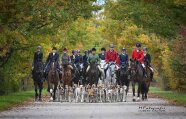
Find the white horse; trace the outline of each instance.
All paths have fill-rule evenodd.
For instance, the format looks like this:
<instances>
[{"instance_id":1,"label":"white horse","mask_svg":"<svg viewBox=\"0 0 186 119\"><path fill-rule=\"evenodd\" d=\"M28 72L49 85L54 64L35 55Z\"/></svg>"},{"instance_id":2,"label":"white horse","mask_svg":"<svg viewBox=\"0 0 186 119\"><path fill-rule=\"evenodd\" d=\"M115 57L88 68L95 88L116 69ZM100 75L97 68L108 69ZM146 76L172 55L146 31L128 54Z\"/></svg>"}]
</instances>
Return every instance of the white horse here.
<instances>
[{"instance_id":1,"label":"white horse","mask_svg":"<svg viewBox=\"0 0 186 119\"><path fill-rule=\"evenodd\" d=\"M115 63L116 62L110 62L107 66L106 77L105 81L105 85L111 84L112 85L116 85L116 73L115 73L117 69L117 67Z\"/></svg>"}]
</instances>

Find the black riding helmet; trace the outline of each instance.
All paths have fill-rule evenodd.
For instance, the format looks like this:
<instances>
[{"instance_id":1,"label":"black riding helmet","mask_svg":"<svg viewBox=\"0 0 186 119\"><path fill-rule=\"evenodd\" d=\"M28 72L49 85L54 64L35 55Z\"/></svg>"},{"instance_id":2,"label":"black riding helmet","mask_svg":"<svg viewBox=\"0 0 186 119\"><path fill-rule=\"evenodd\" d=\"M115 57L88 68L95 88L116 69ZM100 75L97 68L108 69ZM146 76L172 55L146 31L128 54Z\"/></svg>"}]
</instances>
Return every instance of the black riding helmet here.
<instances>
[{"instance_id":1,"label":"black riding helmet","mask_svg":"<svg viewBox=\"0 0 186 119\"><path fill-rule=\"evenodd\" d=\"M136 43L136 47L141 47L141 43Z\"/></svg>"},{"instance_id":2,"label":"black riding helmet","mask_svg":"<svg viewBox=\"0 0 186 119\"><path fill-rule=\"evenodd\" d=\"M143 50L146 51L149 49L146 47L144 47Z\"/></svg>"},{"instance_id":3,"label":"black riding helmet","mask_svg":"<svg viewBox=\"0 0 186 119\"><path fill-rule=\"evenodd\" d=\"M92 51L96 51L96 48L92 48Z\"/></svg>"},{"instance_id":4,"label":"black riding helmet","mask_svg":"<svg viewBox=\"0 0 186 119\"><path fill-rule=\"evenodd\" d=\"M86 54L89 52L86 50L83 52Z\"/></svg>"},{"instance_id":5,"label":"black riding helmet","mask_svg":"<svg viewBox=\"0 0 186 119\"><path fill-rule=\"evenodd\" d=\"M57 48L55 47L53 47L52 50L57 50Z\"/></svg>"},{"instance_id":6,"label":"black riding helmet","mask_svg":"<svg viewBox=\"0 0 186 119\"><path fill-rule=\"evenodd\" d=\"M107 50L103 47L102 46L101 51L105 51Z\"/></svg>"}]
</instances>

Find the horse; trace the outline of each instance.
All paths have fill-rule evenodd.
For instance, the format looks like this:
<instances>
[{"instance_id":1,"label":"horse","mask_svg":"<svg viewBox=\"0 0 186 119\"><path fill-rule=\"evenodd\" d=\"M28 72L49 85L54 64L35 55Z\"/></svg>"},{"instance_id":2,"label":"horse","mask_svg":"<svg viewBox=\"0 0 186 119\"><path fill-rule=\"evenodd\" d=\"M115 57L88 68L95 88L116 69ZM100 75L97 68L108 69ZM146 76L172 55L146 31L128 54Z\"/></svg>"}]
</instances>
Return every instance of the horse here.
<instances>
[{"instance_id":1,"label":"horse","mask_svg":"<svg viewBox=\"0 0 186 119\"><path fill-rule=\"evenodd\" d=\"M129 88L129 84L130 82L128 78L129 73L128 66L126 63L122 63L121 65L119 75L120 73L119 78L118 84L123 88L122 92L123 90L122 95L123 93L122 100L124 102L126 102L127 95Z\"/></svg>"},{"instance_id":2,"label":"horse","mask_svg":"<svg viewBox=\"0 0 186 119\"><path fill-rule=\"evenodd\" d=\"M146 70L145 74L146 72L146 77L144 77L144 79L142 81L141 86L142 100L147 100L147 96L149 89L151 81L152 76L152 72L150 68L149 67L145 61L145 72Z\"/></svg>"},{"instance_id":3,"label":"horse","mask_svg":"<svg viewBox=\"0 0 186 119\"><path fill-rule=\"evenodd\" d=\"M86 71L88 66L88 63L84 63L82 66L83 70L82 74L83 76L82 84L85 85L87 85L86 75Z\"/></svg>"},{"instance_id":4,"label":"horse","mask_svg":"<svg viewBox=\"0 0 186 119\"><path fill-rule=\"evenodd\" d=\"M104 72L104 76L102 80L100 78L99 82L102 84L103 83L105 79L104 79L106 75L106 67L107 69L106 65L107 67L106 62L105 60L101 60L100 62L100 66L101 68Z\"/></svg>"},{"instance_id":5,"label":"horse","mask_svg":"<svg viewBox=\"0 0 186 119\"><path fill-rule=\"evenodd\" d=\"M116 85L116 73L115 75L116 66L115 62L110 62L107 66L106 76L105 83L106 85L111 84L112 85Z\"/></svg>"},{"instance_id":6,"label":"horse","mask_svg":"<svg viewBox=\"0 0 186 119\"><path fill-rule=\"evenodd\" d=\"M69 95L67 97L68 92L69 93L72 86L72 71L71 73L72 69L68 64L62 64L62 74L60 75L62 75L60 80L63 84L63 86L65 98L66 99Z\"/></svg>"},{"instance_id":7,"label":"horse","mask_svg":"<svg viewBox=\"0 0 186 119\"><path fill-rule=\"evenodd\" d=\"M95 62L91 62L93 63L90 63L90 67L88 72L87 73L87 77L88 85L89 83L91 87L94 83L97 88L98 81L99 79L99 75L100 73L96 63Z\"/></svg>"},{"instance_id":8,"label":"horse","mask_svg":"<svg viewBox=\"0 0 186 119\"><path fill-rule=\"evenodd\" d=\"M74 64L75 72L75 76L73 80L73 83L76 84L84 85L85 84L84 73L84 68L83 63L77 63L79 64Z\"/></svg>"},{"instance_id":9,"label":"horse","mask_svg":"<svg viewBox=\"0 0 186 119\"><path fill-rule=\"evenodd\" d=\"M35 101L42 101L41 96L42 91L43 87L44 75L43 76L44 72L43 70L44 66L42 61L38 61L35 65L33 71L32 72L34 84L35 90ZM39 89L39 95L38 92L38 87Z\"/></svg>"},{"instance_id":10,"label":"horse","mask_svg":"<svg viewBox=\"0 0 186 119\"><path fill-rule=\"evenodd\" d=\"M59 73L57 70L57 62L53 61L52 60L51 65L48 75L48 84L50 95L51 93L50 101L55 101L56 97L56 91L58 86L60 82Z\"/></svg>"},{"instance_id":11,"label":"horse","mask_svg":"<svg viewBox=\"0 0 186 119\"><path fill-rule=\"evenodd\" d=\"M137 101L141 100L140 99L141 85L142 81L144 77L143 67L141 66L140 62L133 59L130 59L131 63L130 64L131 68L130 69L130 79L132 83L132 87L133 97L133 101L136 101L135 96L135 85L137 82L138 86L137 97Z\"/></svg>"}]
</instances>

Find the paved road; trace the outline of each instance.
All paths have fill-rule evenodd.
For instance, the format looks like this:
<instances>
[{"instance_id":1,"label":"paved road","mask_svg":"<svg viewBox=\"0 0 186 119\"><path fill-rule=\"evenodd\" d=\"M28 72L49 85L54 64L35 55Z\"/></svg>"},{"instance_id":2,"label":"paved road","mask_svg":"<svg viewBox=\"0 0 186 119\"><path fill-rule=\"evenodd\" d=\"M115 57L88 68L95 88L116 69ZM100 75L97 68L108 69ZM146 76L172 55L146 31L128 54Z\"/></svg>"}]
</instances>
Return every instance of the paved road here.
<instances>
[{"instance_id":1,"label":"paved road","mask_svg":"<svg viewBox=\"0 0 186 119\"><path fill-rule=\"evenodd\" d=\"M26 106L21 107L0 113L0 118L7 119L25 119L23 118L30 119L136 119L134 118L141 119L185 119L186 117L186 109L185 107L173 106L169 105L168 102L161 99L153 98L149 98L149 100L147 101L135 102L129 101L131 100L130 98L128 102L112 103L71 103L49 102L33 102Z\"/></svg>"}]
</instances>

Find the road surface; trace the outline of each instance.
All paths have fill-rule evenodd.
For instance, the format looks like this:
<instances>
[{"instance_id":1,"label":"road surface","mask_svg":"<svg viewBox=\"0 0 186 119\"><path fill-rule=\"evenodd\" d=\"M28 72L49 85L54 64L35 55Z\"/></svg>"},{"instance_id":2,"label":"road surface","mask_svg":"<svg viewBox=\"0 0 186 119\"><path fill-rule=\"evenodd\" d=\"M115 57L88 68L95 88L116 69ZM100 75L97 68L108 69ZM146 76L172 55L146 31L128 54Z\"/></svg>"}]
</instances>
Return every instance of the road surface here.
<instances>
[{"instance_id":1,"label":"road surface","mask_svg":"<svg viewBox=\"0 0 186 119\"><path fill-rule=\"evenodd\" d=\"M65 103L57 102L30 102L30 104L17 108L11 109L13 110L5 111L0 113L0 118L7 119L136 119L186 119L186 109L185 107L177 106L172 106L166 101L161 99L155 98L151 98L150 97L148 101L132 102L130 97L127 102L109 103L71 103L63 102Z\"/></svg>"}]
</instances>

